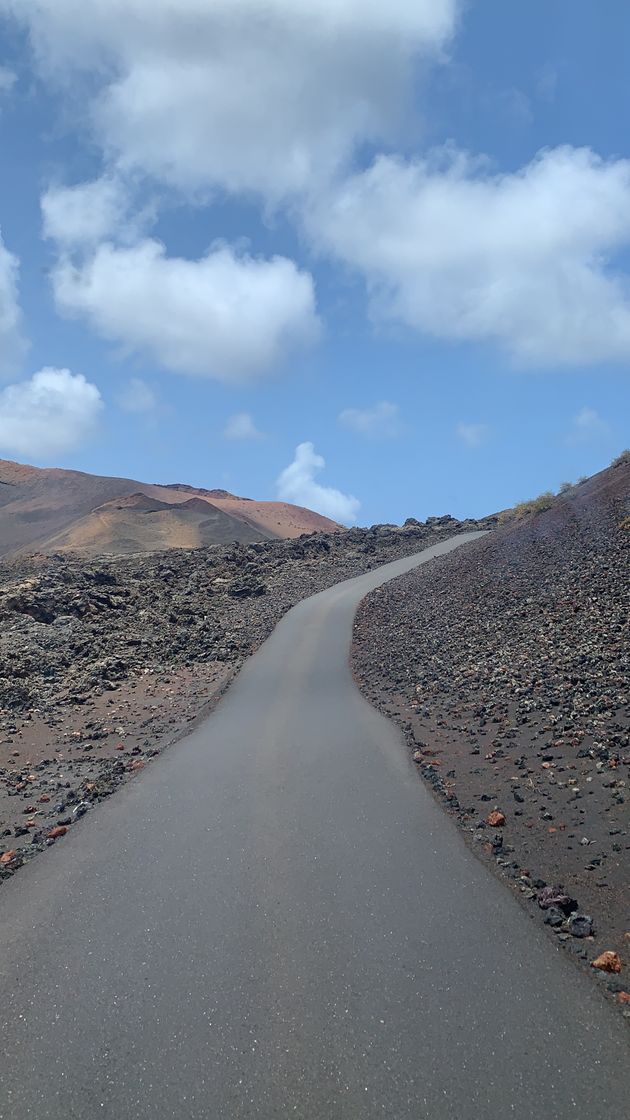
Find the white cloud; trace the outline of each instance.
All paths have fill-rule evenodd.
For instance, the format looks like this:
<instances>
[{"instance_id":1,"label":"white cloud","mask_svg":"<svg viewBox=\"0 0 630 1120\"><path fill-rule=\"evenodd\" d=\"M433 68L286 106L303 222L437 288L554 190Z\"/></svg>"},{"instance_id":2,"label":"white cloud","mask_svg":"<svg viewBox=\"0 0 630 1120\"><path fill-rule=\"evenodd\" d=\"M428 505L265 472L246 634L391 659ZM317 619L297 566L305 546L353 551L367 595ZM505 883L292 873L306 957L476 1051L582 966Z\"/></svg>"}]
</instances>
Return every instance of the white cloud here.
<instances>
[{"instance_id":1,"label":"white cloud","mask_svg":"<svg viewBox=\"0 0 630 1120\"><path fill-rule=\"evenodd\" d=\"M67 369L43 368L27 381L8 386L0 392L0 449L11 454L40 458L64 453L77 447L92 434L102 407L100 391L80 374L74 375Z\"/></svg>"},{"instance_id":2,"label":"white cloud","mask_svg":"<svg viewBox=\"0 0 630 1120\"><path fill-rule=\"evenodd\" d=\"M18 259L7 250L0 235L0 373L5 373L12 370L19 360L25 348L21 330L22 320L18 297L18 289L17 285L19 265Z\"/></svg>"},{"instance_id":3,"label":"white cloud","mask_svg":"<svg viewBox=\"0 0 630 1120\"><path fill-rule=\"evenodd\" d=\"M294 460L280 475L277 481L277 494L279 499L308 508L341 523L350 524L356 522L361 503L355 498L336 489L323 486L316 481L315 477L325 466L325 459L316 453L312 442L303 442L296 449Z\"/></svg>"},{"instance_id":4,"label":"white cloud","mask_svg":"<svg viewBox=\"0 0 630 1120\"><path fill-rule=\"evenodd\" d=\"M589 407L584 407L572 418L570 430L565 441L570 445L574 445L597 442L608 437L611 431L607 422L601 417L597 411Z\"/></svg>"},{"instance_id":5,"label":"white cloud","mask_svg":"<svg viewBox=\"0 0 630 1120\"><path fill-rule=\"evenodd\" d=\"M482 445L487 436L488 430L486 425L477 423L468 423L460 422L456 427L456 433L459 439L469 448L474 449Z\"/></svg>"},{"instance_id":6,"label":"white cloud","mask_svg":"<svg viewBox=\"0 0 630 1120\"><path fill-rule=\"evenodd\" d=\"M460 340L498 341L521 365L581 364L630 358L630 303L627 277L616 268L615 255L630 244L630 160L603 161L590 151L565 147L540 153L536 159L517 173L494 174L483 164L449 148L428 159L411 162L384 156L312 207L307 220L314 243L365 275L375 314L399 320L429 335Z\"/></svg>"},{"instance_id":7,"label":"white cloud","mask_svg":"<svg viewBox=\"0 0 630 1120\"><path fill-rule=\"evenodd\" d=\"M286 258L260 259L237 254L228 246L215 246L205 257L195 261L167 256L163 244L148 238L129 248L120 248L104 242L81 265L63 257L53 273L54 294L60 311L85 316L101 335L132 351L147 351L162 367L180 373L212 377L225 381L240 381L258 376L279 366L290 352L316 340L319 330L312 277Z\"/></svg>"},{"instance_id":8,"label":"white cloud","mask_svg":"<svg viewBox=\"0 0 630 1120\"><path fill-rule=\"evenodd\" d=\"M17 81L17 74L10 69L0 64L0 94L10 93Z\"/></svg>"},{"instance_id":9,"label":"white cloud","mask_svg":"<svg viewBox=\"0 0 630 1120\"><path fill-rule=\"evenodd\" d=\"M106 176L96 180L81 183L72 187L50 187L41 198L44 236L53 239L65 247L89 246L115 234L118 239L127 228L126 216L129 203L127 191L119 180Z\"/></svg>"},{"instance_id":10,"label":"white cloud","mask_svg":"<svg viewBox=\"0 0 630 1120\"><path fill-rule=\"evenodd\" d=\"M125 411L131 413L145 413L153 411L157 406L157 397L151 386L141 379L135 377L130 379L128 383L117 398L118 405Z\"/></svg>"},{"instance_id":11,"label":"white cloud","mask_svg":"<svg viewBox=\"0 0 630 1120\"><path fill-rule=\"evenodd\" d=\"M241 412L235 414L228 419L223 434L225 439L233 441L255 441L264 438L264 434L257 427L251 414L246 412Z\"/></svg>"},{"instance_id":12,"label":"white cloud","mask_svg":"<svg viewBox=\"0 0 630 1120\"><path fill-rule=\"evenodd\" d=\"M361 143L395 140L414 92L418 63L441 57L455 29L459 0L316 0L92 0L5 0L5 7L29 27L39 67L51 78L65 84L80 71L89 77L91 119L95 133L109 157L121 167L139 169L177 187L194 190L216 184L231 190L255 190L274 200L303 189L335 172Z\"/></svg>"},{"instance_id":13,"label":"white cloud","mask_svg":"<svg viewBox=\"0 0 630 1120\"><path fill-rule=\"evenodd\" d=\"M399 433L399 409L398 405L385 401L381 401L372 407L364 409L351 408L343 410L337 418L340 425L362 435L378 438L393 438Z\"/></svg>"}]
</instances>

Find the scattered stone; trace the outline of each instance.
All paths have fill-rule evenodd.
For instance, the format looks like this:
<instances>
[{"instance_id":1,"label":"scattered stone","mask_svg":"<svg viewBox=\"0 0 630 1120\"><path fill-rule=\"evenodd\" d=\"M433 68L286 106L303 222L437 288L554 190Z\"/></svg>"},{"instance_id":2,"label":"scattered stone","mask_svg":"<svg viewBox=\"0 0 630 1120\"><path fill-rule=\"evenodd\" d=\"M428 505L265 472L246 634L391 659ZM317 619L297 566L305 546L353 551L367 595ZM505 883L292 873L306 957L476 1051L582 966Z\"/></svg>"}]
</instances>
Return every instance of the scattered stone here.
<instances>
[{"instance_id":1,"label":"scattered stone","mask_svg":"<svg viewBox=\"0 0 630 1120\"><path fill-rule=\"evenodd\" d=\"M585 938L593 935L593 921L591 917L587 915L577 914L573 914L568 920L568 929L572 936L576 938Z\"/></svg>"},{"instance_id":2,"label":"scattered stone","mask_svg":"<svg viewBox=\"0 0 630 1120\"><path fill-rule=\"evenodd\" d=\"M65 836L69 829L65 826L56 826L48 833L47 838L50 840L55 840L64 836Z\"/></svg>"},{"instance_id":3,"label":"scattered stone","mask_svg":"<svg viewBox=\"0 0 630 1120\"><path fill-rule=\"evenodd\" d=\"M616 973L620 973L622 969L622 963L618 954L613 951L605 951L592 961L592 967L605 972Z\"/></svg>"},{"instance_id":4,"label":"scattered stone","mask_svg":"<svg viewBox=\"0 0 630 1120\"><path fill-rule=\"evenodd\" d=\"M565 915L558 909L554 907L550 907L545 914L544 922L554 928L561 927L565 920Z\"/></svg>"},{"instance_id":5,"label":"scattered stone","mask_svg":"<svg viewBox=\"0 0 630 1120\"><path fill-rule=\"evenodd\" d=\"M566 893L561 885L555 886L546 886L539 890L537 899L539 907L544 910L554 907L560 910L567 916L577 909L578 903Z\"/></svg>"},{"instance_id":6,"label":"scattered stone","mask_svg":"<svg viewBox=\"0 0 630 1120\"><path fill-rule=\"evenodd\" d=\"M500 810L494 810L486 817L486 823L491 827L503 827L506 823L506 817Z\"/></svg>"}]
</instances>

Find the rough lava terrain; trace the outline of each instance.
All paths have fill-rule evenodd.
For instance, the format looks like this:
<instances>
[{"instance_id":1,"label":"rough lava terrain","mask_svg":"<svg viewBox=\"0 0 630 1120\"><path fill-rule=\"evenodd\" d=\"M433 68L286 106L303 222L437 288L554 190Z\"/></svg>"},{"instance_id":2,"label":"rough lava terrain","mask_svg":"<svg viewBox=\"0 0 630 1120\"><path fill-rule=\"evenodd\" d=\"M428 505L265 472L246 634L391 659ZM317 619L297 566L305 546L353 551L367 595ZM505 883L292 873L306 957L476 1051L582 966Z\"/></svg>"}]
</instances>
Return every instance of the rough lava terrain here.
<instances>
[{"instance_id":1,"label":"rough lava terrain","mask_svg":"<svg viewBox=\"0 0 630 1120\"><path fill-rule=\"evenodd\" d=\"M482 856L507 879L536 919L546 923L551 935L572 952L630 1017L629 771L630 759L630 458L557 497L551 509L500 527L498 531L382 587L365 599L355 621L352 669L367 698L403 727L418 770Z\"/></svg>"},{"instance_id":2,"label":"rough lava terrain","mask_svg":"<svg viewBox=\"0 0 630 1120\"><path fill-rule=\"evenodd\" d=\"M209 711L246 658L260 646L286 611L301 599L379 565L409 555L458 532L494 523L458 522L448 516L399 528L385 526L265 542L101 560L62 555L21 557L0 567L0 881L12 875L34 854L56 841L94 804L111 793Z\"/></svg>"}]
</instances>

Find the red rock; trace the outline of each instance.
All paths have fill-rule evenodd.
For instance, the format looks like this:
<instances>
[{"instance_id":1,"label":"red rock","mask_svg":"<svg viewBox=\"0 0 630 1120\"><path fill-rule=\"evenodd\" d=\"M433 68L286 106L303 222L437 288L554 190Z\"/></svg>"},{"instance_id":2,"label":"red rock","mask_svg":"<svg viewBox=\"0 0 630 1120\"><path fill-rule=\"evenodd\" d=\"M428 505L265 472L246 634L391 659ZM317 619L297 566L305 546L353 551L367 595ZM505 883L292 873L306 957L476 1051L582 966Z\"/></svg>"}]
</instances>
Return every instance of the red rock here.
<instances>
[{"instance_id":1,"label":"red rock","mask_svg":"<svg viewBox=\"0 0 630 1120\"><path fill-rule=\"evenodd\" d=\"M38 799L40 804L41 803L46 803L50 802L51 799L49 795L43 795Z\"/></svg>"},{"instance_id":2,"label":"red rock","mask_svg":"<svg viewBox=\"0 0 630 1120\"><path fill-rule=\"evenodd\" d=\"M61 837L65 835L68 830L67 826L60 825L53 828L48 834L48 839L56 839Z\"/></svg>"},{"instance_id":3,"label":"red rock","mask_svg":"<svg viewBox=\"0 0 630 1120\"><path fill-rule=\"evenodd\" d=\"M592 967L607 972L620 973L622 968L622 963L618 953L611 951L605 951L592 962Z\"/></svg>"},{"instance_id":4,"label":"red rock","mask_svg":"<svg viewBox=\"0 0 630 1120\"><path fill-rule=\"evenodd\" d=\"M6 865L12 862L17 855L17 850L8 850L3 853L0 857L0 865Z\"/></svg>"},{"instance_id":5,"label":"red rock","mask_svg":"<svg viewBox=\"0 0 630 1120\"><path fill-rule=\"evenodd\" d=\"M624 1004L630 1004L630 992L622 991L617 994L617 999L619 1003Z\"/></svg>"},{"instance_id":6,"label":"red rock","mask_svg":"<svg viewBox=\"0 0 630 1120\"><path fill-rule=\"evenodd\" d=\"M506 823L506 817L500 810L494 810L486 817L486 823L492 827L503 827Z\"/></svg>"}]
</instances>

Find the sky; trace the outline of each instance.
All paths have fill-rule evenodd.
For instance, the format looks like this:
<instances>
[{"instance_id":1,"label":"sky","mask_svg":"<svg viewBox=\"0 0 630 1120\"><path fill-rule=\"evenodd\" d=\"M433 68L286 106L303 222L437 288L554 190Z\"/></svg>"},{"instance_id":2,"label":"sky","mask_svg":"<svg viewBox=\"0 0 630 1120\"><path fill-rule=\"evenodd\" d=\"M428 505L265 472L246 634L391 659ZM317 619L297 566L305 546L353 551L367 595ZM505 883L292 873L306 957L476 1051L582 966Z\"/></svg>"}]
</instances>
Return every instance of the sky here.
<instances>
[{"instance_id":1,"label":"sky","mask_svg":"<svg viewBox=\"0 0 630 1120\"><path fill-rule=\"evenodd\" d=\"M434 515L482 516L601 469L630 442L630 83L627 72L630 8L620 0L601 6L586 0L299 0L16 0L0 0L0 457L157 482L222 487L249 497L294 501L351 525Z\"/></svg>"}]
</instances>

